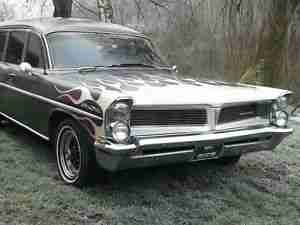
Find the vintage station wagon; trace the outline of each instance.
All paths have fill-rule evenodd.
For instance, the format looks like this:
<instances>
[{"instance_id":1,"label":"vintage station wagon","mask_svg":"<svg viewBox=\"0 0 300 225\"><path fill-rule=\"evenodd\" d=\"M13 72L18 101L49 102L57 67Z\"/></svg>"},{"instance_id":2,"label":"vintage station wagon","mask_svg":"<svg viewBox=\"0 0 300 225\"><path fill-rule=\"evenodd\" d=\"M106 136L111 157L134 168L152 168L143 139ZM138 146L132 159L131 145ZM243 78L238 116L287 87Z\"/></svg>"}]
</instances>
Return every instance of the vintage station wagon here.
<instances>
[{"instance_id":1,"label":"vintage station wagon","mask_svg":"<svg viewBox=\"0 0 300 225\"><path fill-rule=\"evenodd\" d=\"M224 163L236 163L242 154L256 151L273 150L285 137L294 131L287 127L288 115L285 111L290 91L209 80L185 79L166 63L148 37L134 30L121 26L80 19L45 18L29 20L0 23L0 115L7 120L12 121L44 139L52 142L56 154L58 171L65 183L79 186L84 185L91 179L97 163L104 169L109 171L184 162L194 162L211 159Z\"/></svg>"}]
</instances>

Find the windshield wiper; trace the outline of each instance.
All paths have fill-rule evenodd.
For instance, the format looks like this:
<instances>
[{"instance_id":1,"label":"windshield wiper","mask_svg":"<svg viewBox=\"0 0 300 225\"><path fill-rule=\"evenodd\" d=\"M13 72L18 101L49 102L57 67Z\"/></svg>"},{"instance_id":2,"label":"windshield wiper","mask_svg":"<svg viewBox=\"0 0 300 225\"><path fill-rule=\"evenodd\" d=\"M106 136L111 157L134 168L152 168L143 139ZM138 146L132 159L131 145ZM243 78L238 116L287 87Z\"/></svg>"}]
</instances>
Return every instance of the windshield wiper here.
<instances>
[{"instance_id":1,"label":"windshield wiper","mask_svg":"<svg viewBox=\"0 0 300 225\"><path fill-rule=\"evenodd\" d=\"M145 67L149 68L164 69L172 69L168 67L163 67L147 64L139 64L135 63L137 64L114 64L106 66L83 66L78 68L79 73L83 74L97 71L97 68L105 68L122 67Z\"/></svg>"},{"instance_id":2,"label":"windshield wiper","mask_svg":"<svg viewBox=\"0 0 300 225\"><path fill-rule=\"evenodd\" d=\"M115 64L107 66L108 67L144 67L153 68L157 68L156 66L148 64L144 64L140 63L141 64L137 63L134 63L136 64Z\"/></svg>"}]
</instances>

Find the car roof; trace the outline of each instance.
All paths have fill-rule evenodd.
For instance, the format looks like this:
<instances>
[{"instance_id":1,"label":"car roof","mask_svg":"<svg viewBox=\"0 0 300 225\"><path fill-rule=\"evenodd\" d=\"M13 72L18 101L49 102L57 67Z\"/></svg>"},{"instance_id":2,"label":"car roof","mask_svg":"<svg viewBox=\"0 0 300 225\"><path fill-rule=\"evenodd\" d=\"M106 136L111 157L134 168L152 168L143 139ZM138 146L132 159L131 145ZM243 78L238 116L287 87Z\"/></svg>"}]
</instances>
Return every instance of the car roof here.
<instances>
[{"instance_id":1,"label":"car roof","mask_svg":"<svg viewBox=\"0 0 300 225\"><path fill-rule=\"evenodd\" d=\"M35 19L19 20L3 22L0 23L0 28L15 27L25 27L32 28L42 33L47 34L55 32L65 31L88 32L95 32L104 33L119 34L140 36L144 36L143 34L133 29L123 26L117 24L100 22L93 20L88 19L72 18L37 18Z\"/></svg>"}]
</instances>

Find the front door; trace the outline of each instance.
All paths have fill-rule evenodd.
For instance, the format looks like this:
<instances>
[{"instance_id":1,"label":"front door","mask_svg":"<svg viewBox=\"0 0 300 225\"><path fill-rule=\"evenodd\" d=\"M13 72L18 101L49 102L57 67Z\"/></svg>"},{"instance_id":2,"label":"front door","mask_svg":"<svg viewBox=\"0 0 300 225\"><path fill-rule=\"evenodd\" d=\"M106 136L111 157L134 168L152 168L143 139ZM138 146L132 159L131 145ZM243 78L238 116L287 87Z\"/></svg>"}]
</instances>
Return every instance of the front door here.
<instances>
[{"instance_id":1,"label":"front door","mask_svg":"<svg viewBox=\"0 0 300 225\"><path fill-rule=\"evenodd\" d=\"M1 104L0 109L1 112L11 119L15 120L23 125L32 129L38 133L43 135L47 135L47 118L49 111L50 105L43 101L41 97L45 97L49 84L45 78L44 71L44 65L45 59L43 55L43 50L41 38L36 34L28 30L16 30L9 32L8 43L3 65L0 68L0 73L2 69L2 73L0 83L0 90L1 94L0 99ZM22 70L20 65L25 62L29 63L32 67L32 69L29 73Z\"/></svg>"},{"instance_id":2,"label":"front door","mask_svg":"<svg viewBox=\"0 0 300 225\"><path fill-rule=\"evenodd\" d=\"M13 119L17 119L18 115L26 106L22 103L22 97L15 91L17 78L23 74L19 66L23 59L24 55L25 44L27 40L28 32L25 30L16 30L14 31L9 31L9 35L5 53L6 53L3 58L3 62L1 64L1 93L1 106L0 110L7 116Z\"/></svg>"},{"instance_id":3,"label":"front door","mask_svg":"<svg viewBox=\"0 0 300 225\"><path fill-rule=\"evenodd\" d=\"M1 30L0 33L0 113L2 113L4 109L5 105L5 98L7 91L2 85L6 82L7 76L7 69L9 69L9 68L4 62L4 57L5 49L7 45L8 31L6 30Z\"/></svg>"},{"instance_id":4,"label":"front door","mask_svg":"<svg viewBox=\"0 0 300 225\"><path fill-rule=\"evenodd\" d=\"M23 91L22 97L19 97L20 103L18 104L22 105L22 110L15 112L16 117L18 121L23 121L21 122L38 132L44 135L47 133L48 115L51 107L52 106L42 99L44 97L48 98L49 87L50 85L46 78L45 71L45 58L43 52L43 46L42 41L39 35L30 31L28 33L28 37L25 50L23 62L30 64L33 70L29 72L21 72L17 77L14 82L14 86L18 89Z\"/></svg>"}]
</instances>

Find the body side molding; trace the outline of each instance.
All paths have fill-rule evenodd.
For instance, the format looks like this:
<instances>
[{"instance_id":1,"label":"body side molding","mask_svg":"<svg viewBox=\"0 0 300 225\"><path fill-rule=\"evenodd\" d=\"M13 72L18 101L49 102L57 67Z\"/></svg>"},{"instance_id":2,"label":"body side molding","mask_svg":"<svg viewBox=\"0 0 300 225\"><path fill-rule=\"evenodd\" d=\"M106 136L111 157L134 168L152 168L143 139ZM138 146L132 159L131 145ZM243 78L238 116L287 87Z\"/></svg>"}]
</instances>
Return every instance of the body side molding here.
<instances>
[{"instance_id":1,"label":"body side molding","mask_svg":"<svg viewBox=\"0 0 300 225\"><path fill-rule=\"evenodd\" d=\"M38 136L47 141L51 140L50 139L50 138L40 133L26 125L21 122L20 122L9 116L1 112L0 111L0 115L13 122L29 131L34 134Z\"/></svg>"},{"instance_id":2,"label":"body side molding","mask_svg":"<svg viewBox=\"0 0 300 225\"><path fill-rule=\"evenodd\" d=\"M71 111L75 113L81 114L89 117L95 119L103 121L103 118L97 116L90 113L84 111L75 107L71 106L65 104L48 98L34 94L24 90L11 86L2 82L0 82L0 86L13 90L22 94L25 95L29 96L48 103L54 105Z\"/></svg>"}]
</instances>

